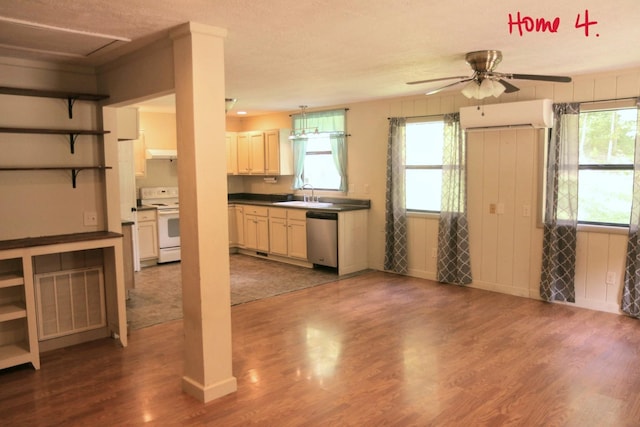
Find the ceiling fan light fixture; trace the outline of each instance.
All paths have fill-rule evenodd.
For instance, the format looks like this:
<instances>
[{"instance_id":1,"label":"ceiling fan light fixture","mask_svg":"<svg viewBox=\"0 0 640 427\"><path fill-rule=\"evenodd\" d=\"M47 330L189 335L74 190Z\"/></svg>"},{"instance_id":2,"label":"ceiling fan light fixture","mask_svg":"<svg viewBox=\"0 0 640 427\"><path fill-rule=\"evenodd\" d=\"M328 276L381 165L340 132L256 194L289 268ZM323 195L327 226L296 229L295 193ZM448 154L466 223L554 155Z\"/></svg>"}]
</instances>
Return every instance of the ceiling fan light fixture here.
<instances>
[{"instance_id":1,"label":"ceiling fan light fixture","mask_svg":"<svg viewBox=\"0 0 640 427\"><path fill-rule=\"evenodd\" d=\"M477 81L473 80L474 81L471 81L463 88L461 92L465 97L470 98L475 98L480 99L480 85Z\"/></svg>"},{"instance_id":2,"label":"ceiling fan light fixture","mask_svg":"<svg viewBox=\"0 0 640 427\"><path fill-rule=\"evenodd\" d=\"M482 99L490 96L497 97L501 95L506 89L504 85L499 82L489 78L485 78L480 85L479 95L478 99Z\"/></svg>"}]
</instances>

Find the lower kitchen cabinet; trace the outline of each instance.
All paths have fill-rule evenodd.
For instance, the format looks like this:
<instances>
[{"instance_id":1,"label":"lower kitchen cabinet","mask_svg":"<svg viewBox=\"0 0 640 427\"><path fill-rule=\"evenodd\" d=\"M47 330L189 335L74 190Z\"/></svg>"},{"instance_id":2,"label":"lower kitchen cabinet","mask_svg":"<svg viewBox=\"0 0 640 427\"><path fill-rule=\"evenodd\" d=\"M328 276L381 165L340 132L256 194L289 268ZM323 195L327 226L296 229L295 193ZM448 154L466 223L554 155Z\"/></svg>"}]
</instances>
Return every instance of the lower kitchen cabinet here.
<instances>
[{"instance_id":1,"label":"lower kitchen cabinet","mask_svg":"<svg viewBox=\"0 0 640 427\"><path fill-rule=\"evenodd\" d=\"M155 209L137 211L137 228L139 248L139 255L140 261L147 261L158 257L158 241L157 218L157 213Z\"/></svg>"},{"instance_id":2,"label":"lower kitchen cabinet","mask_svg":"<svg viewBox=\"0 0 640 427\"><path fill-rule=\"evenodd\" d=\"M269 210L269 237L270 253L283 256L302 259L306 260L307 256L306 225L306 210L273 208Z\"/></svg>"},{"instance_id":3,"label":"lower kitchen cabinet","mask_svg":"<svg viewBox=\"0 0 640 427\"><path fill-rule=\"evenodd\" d=\"M269 235L268 212L268 208L256 206L246 206L244 210L244 247L247 249L251 249L265 253L269 251Z\"/></svg>"},{"instance_id":4,"label":"lower kitchen cabinet","mask_svg":"<svg viewBox=\"0 0 640 427\"><path fill-rule=\"evenodd\" d=\"M228 210L229 245L231 247L244 247L244 207L241 205L229 205Z\"/></svg>"}]
</instances>

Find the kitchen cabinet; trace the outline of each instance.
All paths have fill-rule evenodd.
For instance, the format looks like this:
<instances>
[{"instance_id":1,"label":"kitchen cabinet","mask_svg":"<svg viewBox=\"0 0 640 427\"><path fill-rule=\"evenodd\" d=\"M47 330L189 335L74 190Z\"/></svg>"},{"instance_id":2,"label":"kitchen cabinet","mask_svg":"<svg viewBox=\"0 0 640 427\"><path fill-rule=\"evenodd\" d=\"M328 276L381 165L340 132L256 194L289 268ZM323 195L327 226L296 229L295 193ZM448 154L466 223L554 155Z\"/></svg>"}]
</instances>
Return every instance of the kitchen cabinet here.
<instances>
[{"instance_id":1,"label":"kitchen cabinet","mask_svg":"<svg viewBox=\"0 0 640 427\"><path fill-rule=\"evenodd\" d=\"M293 175L293 157L292 142L288 139L290 134L290 129L277 129L264 131L265 151L265 175Z\"/></svg>"},{"instance_id":2,"label":"kitchen cabinet","mask_svg":"<svg viewBox=\"0 0 640 427\"><path fill-rule=\"evenodd\" d=\"M264 175L265 171L265 152L264 133L260 131L253 131L251 132L241 132L237 134L237 154L238 174L243 175Z\"/></svg>"},{"instance_id":3,"label":"kitchen cabinet","mask_svg":"<svg viewBox=\"0 0 640 427\"><path fill-rule=\"evenodd\" d=\"M356 210L354 211L339 212L338 217L338 274L343 275L364 270L368 268L368 235L367 231L368 223L368 210Z\"/></svg>"},{"instance_id":4,"label":"kitchen cabinet","mask_svg":"<svg viewBox=\"0 0 640 427\"><path fill-rule=\"evenodd\" d=\"M144 132L140 132L137 139L133 140L134 169L136 178L142 178L146 177L146 148L145 137Z\"/></svg>"},{"instance_id":5,"label":"kitchen cabinet","mask_svg":"<svg viewBox=\"0 0 640 427\"><path fill-rule=\"evenodd\" d=\"M244 247L247 249L252 249L261 252L267 253L269 250L269 235L268 212L268 207L252 206L245 206L244 211Z\"/></svg>"},{"instance_id":6,"label":"kitchen cabinet","mask_svg":"<svg viewBox=\"0 0 640 427\"><path fill-rule=\"evenodd\" d=\"M229 245L231 248L242 247L244 246L244 205L232 205L234 204L228 206L229 236Z\"/></svg>"},{"instance_id":7,"label":"kitchen cabinet","mask_svg":"<svg viewBox=\"0 0 640 427\"><path fill-rule=\"evenodd\" d=\"M118 140L135 140L138 138L139 130L138 109L129 107L117 108L117 118Z\"/></svg>"},{"instance_id":8,"label":"kitchen cabinet","mask_svg":"<svg viewBox=\"0 0 640 427\"><path fill-rule=\"evenodd\" d=\"M306 211L297 209L269 208L269 239L270 253L278 255L306 260L307 256L306 223Z\"/></svg>"},{"instance_id":9,"label":"kitchen cabinet","mask_svg":"<svg viewBox=\"0 0 640 427\"><path fill-rule=\"evenodd\" d=\"M30 257L18 256L15 252L4 255L0 254L0 369L27 363L31 363L36 370L40 367L34 292L32 266Z\"/></svg>"},{"instance_id":10,"label":"kitchen cabinet","mask_svg":"<svg viewBox=\"0 0 640 427\"><path fill-rule=\"evenodd\" d=\"M146 261L153 260L158 258L158 242L157 219L157 213L155 209L151 209L147 210L142 210L137 212L137 226L139 250L139 257L141 262Z\"/></svg>"},{"instance_id":11,"label":"kitchen cabinet","mask_svg":"<svg viewBox=\"0 0 640 427\"><path fill-rule=\"evenodd\" d=\"M238 155L237 136L237 132L226 132L225 136L226 142L227 168L227 175L238 175Z\"/></svg>"}]
</instances>

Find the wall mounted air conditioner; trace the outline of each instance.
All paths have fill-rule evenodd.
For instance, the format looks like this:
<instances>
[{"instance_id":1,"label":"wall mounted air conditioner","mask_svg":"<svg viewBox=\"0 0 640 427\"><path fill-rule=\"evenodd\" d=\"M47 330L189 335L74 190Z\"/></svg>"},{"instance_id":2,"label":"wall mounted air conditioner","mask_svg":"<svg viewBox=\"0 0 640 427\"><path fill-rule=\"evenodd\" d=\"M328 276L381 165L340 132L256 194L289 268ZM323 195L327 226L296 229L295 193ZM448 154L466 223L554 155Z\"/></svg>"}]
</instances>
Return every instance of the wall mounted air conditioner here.
<instances>
[{"instance_id":1,"label":"wall mounted air conditioner","mask_svg":"<svg viewBox=\"0 0 640 427\"><path fill-rule=\"evenodd\" d=\"M177 159L177 150L167 149L146 149L146 159L150 160L155 159L167 159L172 160Z\"/></svg>"},{"instance_id":2,"label":"wall mounted air conditioner","mask_svg":"<svg viewBox=\"0 0 640 427\"><path fill-rule=\"evenodd\" d=\"M463 107L460 110L460 127L468 131L475 130L506 128L519 128L523 127L534 128L552 128L553 120L552 100L548 99L539 99L535 100L507 103L500 103L477 106Z\"/></svg>"}]
</instances>

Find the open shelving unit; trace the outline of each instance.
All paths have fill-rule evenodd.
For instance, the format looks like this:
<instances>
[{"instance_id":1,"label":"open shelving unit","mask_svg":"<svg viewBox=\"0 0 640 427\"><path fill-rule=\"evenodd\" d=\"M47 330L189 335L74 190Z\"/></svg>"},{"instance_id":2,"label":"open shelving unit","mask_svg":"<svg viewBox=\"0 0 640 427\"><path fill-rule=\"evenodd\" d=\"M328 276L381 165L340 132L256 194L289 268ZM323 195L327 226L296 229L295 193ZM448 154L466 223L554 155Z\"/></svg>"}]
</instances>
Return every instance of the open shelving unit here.
<instances>
[{"instance_id":1,"label":"open shelving unit","mask_svg":"<svg viewBox=\"0 0 640 427\"><path fill-rule=\"evenodd\" d=\"M68 103L68 109L69 119L73 118L73 106L76 100L81 100L95 102L108 98L108 95L102 95L82 93L31 89L0 86L0 94L51 98L66 99ZM102 130L66 129L36 128L6 127L0 127L0 133L27 134L62 135L68 135L71 155L75 153L75 143L79 135L102 136L111 132ZM71 171L72 187L76 188L78 173L83 170L104 170L111 169L111 166L101 165L92 165L82 166L72 165L66 166L40 166L0 167L0 171L20 171L65 170Z\"/></svg>"},{"instance_id":2,"label":"open shelving unit","mask_svg":"<svg viewBox=\"0 0 640 427\"><path fill-rule=\"evenodd\" d=\"M61 91L57 91L33 89L0 86L0 94L23 96L39 97L67 99L69 119L73 117L73 106L77 100L97 102L108 98L108 95L93 94Z\"/></svg>"},{"instance_id":3,"label":"open shelving unit","mask_svg":"<svg viewBox=\"0 0 640 427\"><path fill-rule=\"evenodd\" d=\"M33 281L28 274L31 270L31 266L21 257L0 259L0 369L31 362L35 369L39 369L40 365L35 316Z\"/></svg>"}]
</instances>

